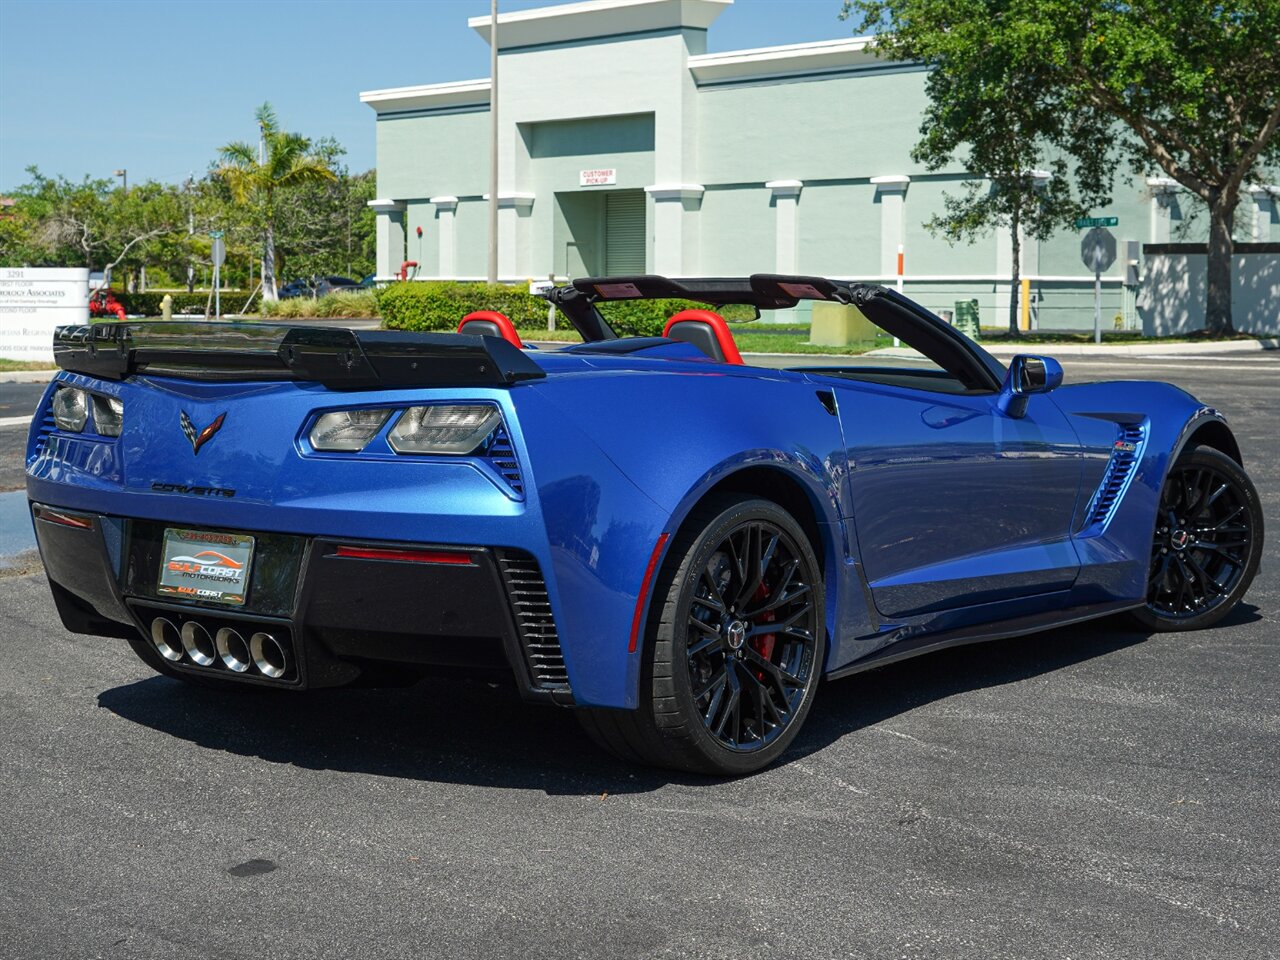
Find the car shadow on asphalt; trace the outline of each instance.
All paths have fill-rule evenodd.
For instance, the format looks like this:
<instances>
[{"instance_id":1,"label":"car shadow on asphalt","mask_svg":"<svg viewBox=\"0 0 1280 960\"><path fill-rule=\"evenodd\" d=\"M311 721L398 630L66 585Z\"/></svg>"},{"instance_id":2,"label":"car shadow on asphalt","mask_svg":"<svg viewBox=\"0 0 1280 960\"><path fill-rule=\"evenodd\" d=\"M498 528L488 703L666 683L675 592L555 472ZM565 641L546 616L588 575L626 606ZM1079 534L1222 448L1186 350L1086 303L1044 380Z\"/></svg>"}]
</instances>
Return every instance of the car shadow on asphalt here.
<instances>
[{"instance_id":1,"label":"car shadow on asphalt","mask_svg":"<svg viewBox=\"0 0 1280 960\"><path fill-rule=\"evenodd\" d=\"M795 759L821 750L844 736L907 712L919 706L973 690L1009 684L1058 671L1150 640L1156 636L1134 626L1124 615L1118 615L1032 634L949 648L860 673L824 685L803 730L786 756ZM1241 604L1219 624L1224 627L1252 623L1262 619L1259 609L1251 604Z\"/></svg>"},{"instance_id":2,"label":"car shadow on asphalt","mask_svg":"<svg viewBox=\"0 0 1280 960\"><path fill-rule=\"evenodd\" d=\"M707 778L629 766L604 754L589 741L569 711L525 704L509 685L432 678L406 689L315 690L300 694L254 688L205 689L157 676L101 692L98 705L131 722L206 748L303 768L508 788L540 789L551 795L646 793L671 783L708 783ZM1052 672L1144 642L1149 637L1115 618L1038 634L945 650L825 684L801 735L780 762L816 753L844 736L929 703L968 691L1011 683ZM1257 608L1242 605L1224 624L1253 622L1259 618Z\"/></svg>"}]
</instances>

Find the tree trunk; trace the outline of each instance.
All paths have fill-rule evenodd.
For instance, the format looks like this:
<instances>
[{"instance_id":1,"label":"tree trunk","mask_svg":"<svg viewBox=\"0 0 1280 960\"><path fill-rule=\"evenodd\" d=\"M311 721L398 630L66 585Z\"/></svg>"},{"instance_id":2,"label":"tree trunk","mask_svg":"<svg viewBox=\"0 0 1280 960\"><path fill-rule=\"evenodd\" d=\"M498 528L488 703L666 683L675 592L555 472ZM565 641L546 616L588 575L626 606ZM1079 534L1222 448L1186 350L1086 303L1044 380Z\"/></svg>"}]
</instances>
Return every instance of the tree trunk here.
<instances>
[{"instance_id":1,"label":"tree trunk","mask_svg":"<svg viewBox=\"0 0 1280 960\"><path fill-rule=\"evenodd\" d=\"M1013 211L1011 221L1012 254L1011 269L1011 287L1009 307L1009 336L1015 338L1021 337L1019 325L1020 289L1020 263L1021 249L1020 226L1020 209L1015 205Z\"/></svg>"},{"instance_id":2,"label":"tree trunk","mask_svg":"<svg viewBox=\"0 0 1280 960\"><path fill-rule=\"evenodd\" d=\"M1233 248L1232 234L1234 201L1218 194L1210 204L1210 230L1207 261L1207 292L1205 322L1205 330L1210 336L1217 337L1229 336L1235 333L1232 316L1232 270Z\"/></svg>"},{"instance_id":3,"label":"tree trunk","mask_svg":"<svg viewBox=\"0 0 1280 960\"><path fill-rule=\"evenodd\" d=\"M262 275L263 299L267 301L278 301L278 296L275 277L275 253L273 224L268 222L265 230L264 241L264 250L262 262Z\"/></svg>"}]
</instances>

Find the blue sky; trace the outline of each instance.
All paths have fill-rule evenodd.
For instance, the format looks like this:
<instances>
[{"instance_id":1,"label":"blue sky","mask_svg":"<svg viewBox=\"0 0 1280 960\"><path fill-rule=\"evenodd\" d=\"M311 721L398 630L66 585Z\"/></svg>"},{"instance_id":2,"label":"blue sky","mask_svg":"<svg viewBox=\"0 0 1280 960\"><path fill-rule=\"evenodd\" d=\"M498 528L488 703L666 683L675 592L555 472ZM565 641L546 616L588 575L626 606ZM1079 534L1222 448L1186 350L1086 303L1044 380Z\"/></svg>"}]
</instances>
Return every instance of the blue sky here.
<instances>
[{"instance_id":1,"label":"blue sky","mask_svg":"<svg viewBox=\"0 0 1280 960\"><path fill-rule=\"evenodd\" d=\"M487 0L0 0L0 192L25 181L24 167L36 163L45 174L109 177L116 168L127 168L132 183L150 178L173 181L204 171L221 143L255 139L254 107L268 99L286 127L310 136L333 135L347 147L349 167L357 171L374 166L374 113L357 100L361 90L483 77L488 74L488 44L466 25L467 18L488 13ZM851 36L850 25L837 19L841 0L738 0L710 27L710 52ZM499 0L502 11L549 5L548 0Z\"/></svg>"}]
</instances>

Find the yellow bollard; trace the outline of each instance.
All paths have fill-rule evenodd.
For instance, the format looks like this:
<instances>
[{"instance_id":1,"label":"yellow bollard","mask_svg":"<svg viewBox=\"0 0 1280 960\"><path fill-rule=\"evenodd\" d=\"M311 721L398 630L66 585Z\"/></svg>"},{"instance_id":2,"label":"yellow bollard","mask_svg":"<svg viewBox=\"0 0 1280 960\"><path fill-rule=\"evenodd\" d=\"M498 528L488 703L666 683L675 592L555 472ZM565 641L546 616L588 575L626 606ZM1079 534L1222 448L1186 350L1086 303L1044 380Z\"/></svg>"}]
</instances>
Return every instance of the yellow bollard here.
<instances>
[{"instance_id":1,"label":"yellow bollard","mask_svg":"<svg viewBox=\"0 0 1280 960\"><path fill-rule=\"evenodd\" d=\"M160 304L162 317L166 322L172 320L173 306L173 299L171 295L166 293L162 299Z\"/></svg>"}]
</instances>

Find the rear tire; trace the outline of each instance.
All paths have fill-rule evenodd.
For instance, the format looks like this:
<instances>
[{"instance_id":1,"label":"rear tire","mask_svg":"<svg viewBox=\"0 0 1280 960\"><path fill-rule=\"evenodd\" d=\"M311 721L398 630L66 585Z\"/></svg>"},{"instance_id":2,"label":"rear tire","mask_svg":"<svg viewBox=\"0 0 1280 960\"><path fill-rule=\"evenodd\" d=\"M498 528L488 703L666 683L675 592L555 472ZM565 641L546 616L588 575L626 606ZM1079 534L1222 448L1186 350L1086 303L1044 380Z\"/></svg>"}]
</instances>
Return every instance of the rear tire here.
<instances>
[{"instance_id":1,"label":"rear tire","mask_svg":"<svg viewBox=\"0 0 1280 960\"><path fill-rule=\"evenodd\" d=\"M1145 628L1157 632L1186 631L1210 627L1231 613L1243 598L1259 567L1263 542L1263 514L1256 489L1241 466L1224 453L1205 445L1186 448L1170 469L1162 493L1154 534L1146 605L1130 614Z\"/></svg>"},{"instance_id":2,"label":"rear tire","mask_svg":"<svg viewBox=\"0 0 1280 960\"><path fill-rule=\"evenodd\" d=\"M769 500L721 495L696 508L673 543L654 587L642 660L639 706L633 711L585 708L577 712L586 731L602 747L627 761L705 774L736 776L756 772L776 760L794 740L812 705L825 657L825 605L820 565L802 528L784 509Z\"/></svg>"}]
</instances>

